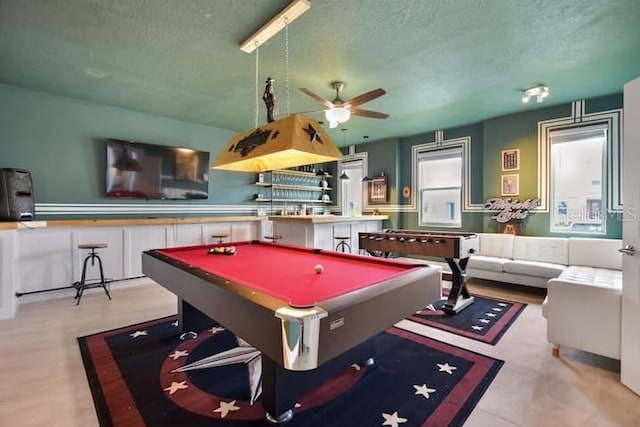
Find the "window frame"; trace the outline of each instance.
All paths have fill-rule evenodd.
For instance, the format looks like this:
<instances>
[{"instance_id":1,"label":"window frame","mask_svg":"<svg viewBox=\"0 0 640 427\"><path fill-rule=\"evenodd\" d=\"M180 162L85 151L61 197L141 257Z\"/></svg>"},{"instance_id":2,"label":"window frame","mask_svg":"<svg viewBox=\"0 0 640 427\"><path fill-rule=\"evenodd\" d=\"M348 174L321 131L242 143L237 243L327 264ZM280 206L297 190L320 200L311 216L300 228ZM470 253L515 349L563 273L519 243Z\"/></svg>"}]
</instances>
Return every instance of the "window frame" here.
<instances>
[{"instance_id":1,"label":"window frame","mask_svg":"<svg viewBox=\"0 0 640 427\"><path fill-rule=\"evenodd\" d=\"M588 123L586 124L560 127L550 130L547 137L549 150L549 233L560 234L591 235L598 236L606 235L607 226L606 222L607 214L603 207L609 206L611 197L609 193L610 189L608 181L609 173L609 167L611 156L611 148L610 125L605 122L598 123ZM581 228L571 229L570 226L561 228L554 225L556 221L556 204L559 203L555 200L556 182L554 160L552 155L553 139L574 134L584 134L588 132L602 131L601 175L601 180L600 184L601 192L601 224L601 230L593 230L588 226L592 223L585 219L584 221L577 221L573 224L582 224L587 228ZM587 213L588 203L586 202L595 200L586 195L584 210L585 214Z\"/></svg>"},{"instance_id":2,"label":"window frame","mask_svg":"<svg viewBox=\"0 0 640 427\"><path fill-rule=\"evenodd\" d=\"M466 152L464 144L453 144L446 147L430 147L416 152L416 178L418 197L418 227L430 227L460 229L462 228L462 215L464 211L465 189L465 168L466 160L465 156ZM450 159L452 158L460 158L460 186L453 186L449 185L432 187L422 187L421 165L424 161ZM449 191L459 189L458 200L458 205L456 212L458 216L458 221L451 223L426 221L424 217L425 215L426 204L425 196L429 191L435 192Z\"/></svg>"}]
</instances>

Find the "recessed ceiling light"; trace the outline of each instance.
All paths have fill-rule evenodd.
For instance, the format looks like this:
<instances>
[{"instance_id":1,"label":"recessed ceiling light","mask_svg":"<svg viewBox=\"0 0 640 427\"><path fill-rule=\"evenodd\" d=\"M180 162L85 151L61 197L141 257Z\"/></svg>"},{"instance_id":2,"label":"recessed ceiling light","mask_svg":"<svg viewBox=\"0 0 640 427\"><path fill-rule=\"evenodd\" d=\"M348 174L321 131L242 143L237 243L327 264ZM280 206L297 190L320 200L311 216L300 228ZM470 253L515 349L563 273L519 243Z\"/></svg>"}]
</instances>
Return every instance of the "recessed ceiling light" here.
<instances>
[{"instance_id":1,"label":"recessed ceiling light","mask_svg":"<svg viewBox=\"0 0 640 427\"><path fill-rule=\"evenodd\" d=\"M521 99L523 103L528 103L532 96L536 98L537 103L542 103L547 96L549 95L550 91L548 87L543 85L540 85L527 89L523 91L523 95Z\"/></svg>"}]
</instances>

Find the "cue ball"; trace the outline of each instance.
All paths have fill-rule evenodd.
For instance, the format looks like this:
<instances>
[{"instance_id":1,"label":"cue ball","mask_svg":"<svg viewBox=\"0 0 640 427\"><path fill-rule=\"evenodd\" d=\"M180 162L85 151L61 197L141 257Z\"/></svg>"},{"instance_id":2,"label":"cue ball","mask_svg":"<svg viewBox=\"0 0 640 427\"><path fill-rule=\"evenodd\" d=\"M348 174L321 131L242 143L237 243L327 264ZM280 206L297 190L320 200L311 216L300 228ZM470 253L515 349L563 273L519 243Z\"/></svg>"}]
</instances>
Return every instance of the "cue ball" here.
<instances>
[{"instance_id":1,"label":"cue ball","mask_svg":"<svg viewBox=\"0 0 640 427\"><path fill-rule=\"evenodd\" d=\"M317 264L316 266L315 264L314 270L317 274L321 274L323 271L323 265L319 264Z\"/></svg>"}]
</instances>

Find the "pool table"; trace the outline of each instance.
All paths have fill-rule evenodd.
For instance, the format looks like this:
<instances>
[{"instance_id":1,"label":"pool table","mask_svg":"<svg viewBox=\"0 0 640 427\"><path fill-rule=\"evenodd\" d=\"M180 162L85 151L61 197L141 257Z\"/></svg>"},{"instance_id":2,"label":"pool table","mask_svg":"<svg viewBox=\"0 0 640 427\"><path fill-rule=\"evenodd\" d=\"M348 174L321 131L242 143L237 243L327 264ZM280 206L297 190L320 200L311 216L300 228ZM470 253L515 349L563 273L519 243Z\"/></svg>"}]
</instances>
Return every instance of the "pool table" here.
<instances>
[{"instance_id":1,"label":"pool table","mask_svg":"<svg viewBox=\"0 0 640 427\"><path fill-rule=\"evenodd\" d=\"M142 254L143 273L178 296L179 325L182 332L202 330L214 320L249 343L262 353L262 403L271 421L287 421L292 415L291 409L300 396L343 368L372 356L373 349L367 346L368 339L441 297L441 283L440 270L426 265L259 241L148 250ZM213 247L235 247L235 254L211 253ZM316 272L316 265L322 265L322 272Z\"/></svg>"}]
</instances>

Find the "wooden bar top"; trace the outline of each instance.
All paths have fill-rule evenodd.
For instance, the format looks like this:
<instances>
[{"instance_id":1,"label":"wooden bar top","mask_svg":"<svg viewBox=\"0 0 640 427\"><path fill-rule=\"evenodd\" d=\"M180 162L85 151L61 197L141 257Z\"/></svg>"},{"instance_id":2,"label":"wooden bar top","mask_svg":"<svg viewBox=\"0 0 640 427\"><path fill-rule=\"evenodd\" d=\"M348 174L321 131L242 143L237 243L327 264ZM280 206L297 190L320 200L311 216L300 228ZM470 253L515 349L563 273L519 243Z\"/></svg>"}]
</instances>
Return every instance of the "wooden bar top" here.
<instances>
[{"instance_id":1,"label":"wooden bar top","mask_svg":"<svg viewBox=\"0 0 640 427\"><path fill-rule=\"evenodd\" d=\"M349 222L376 221L386 220L390 218L386 215L367 215L351 216L329 215L285 215L281 216L269 216L268 219L272 221L277 221L300 222L312 224L334 223Z\"/></svg>"}]
</instances>

